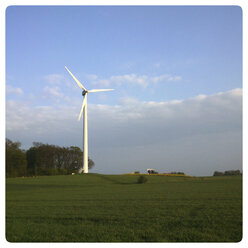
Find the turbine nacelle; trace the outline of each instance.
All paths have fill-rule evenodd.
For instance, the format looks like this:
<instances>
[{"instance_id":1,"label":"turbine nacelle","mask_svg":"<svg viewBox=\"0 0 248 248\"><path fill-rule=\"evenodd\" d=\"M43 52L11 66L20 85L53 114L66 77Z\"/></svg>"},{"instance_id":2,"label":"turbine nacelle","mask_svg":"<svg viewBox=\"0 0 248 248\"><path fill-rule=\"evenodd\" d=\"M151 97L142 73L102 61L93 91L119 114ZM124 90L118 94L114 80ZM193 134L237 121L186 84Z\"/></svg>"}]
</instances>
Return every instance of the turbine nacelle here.
<instances>
[{"instance_id":1,"label":"turbine nacelle","mask_svg":"<svg viewBox=\"0 0 248 248\"><path fill-rule=\"evenodd\" d=\"M79 121L80 119L84 108L87 103L86 101L86 97L87 93L103 92L104 91L111 91L114 89L94 89L87 91L86 89L79 81L70 71L65 65L66 70L70 73L70 74L76 82L81 89L83 90L82 93L83 97L84 97L80 113L78 119Z\"/></svg>"}]
</instances>

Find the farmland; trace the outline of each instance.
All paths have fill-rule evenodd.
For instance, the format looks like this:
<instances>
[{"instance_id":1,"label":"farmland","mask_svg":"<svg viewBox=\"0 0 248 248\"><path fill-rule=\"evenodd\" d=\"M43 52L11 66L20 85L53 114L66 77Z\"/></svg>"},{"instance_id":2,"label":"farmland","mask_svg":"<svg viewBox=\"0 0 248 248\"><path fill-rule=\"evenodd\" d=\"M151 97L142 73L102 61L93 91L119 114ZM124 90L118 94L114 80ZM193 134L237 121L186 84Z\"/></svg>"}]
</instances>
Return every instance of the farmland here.
<instances>
[{"instance_id":1,"label":"farmland","mask_svg":"<svg viewBox=\"0 0 248 248\"><path fill-rule=\"evenodd\" d=\"M86 175L78 175L44 176L25 178L12 178L6 179L6 239L11 242L239 242L242 238L242 176L207 177L178 177L158 175L147 176L148 182L144 184L137 184L138 175L110 175L88 174Z\"/></svg>"}]
</instances>

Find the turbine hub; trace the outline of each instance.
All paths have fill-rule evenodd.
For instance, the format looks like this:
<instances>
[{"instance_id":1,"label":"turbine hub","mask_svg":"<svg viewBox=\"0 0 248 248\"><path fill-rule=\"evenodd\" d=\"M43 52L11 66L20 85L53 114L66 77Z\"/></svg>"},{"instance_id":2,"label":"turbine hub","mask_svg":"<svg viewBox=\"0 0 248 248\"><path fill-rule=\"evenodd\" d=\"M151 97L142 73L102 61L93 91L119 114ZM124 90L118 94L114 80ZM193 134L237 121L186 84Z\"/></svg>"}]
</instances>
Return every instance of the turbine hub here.
<instances>
[{"instance_id":1,"label":"turbine hub","mask_svg":"<svg viewBox=\"0 0 248 248\"><path fill-rule=\"evenodd\" d=\"M82 90L82 94L84 97L87 92L87 91L84 90L83 92Z\"/></svg>"}]
</instances>

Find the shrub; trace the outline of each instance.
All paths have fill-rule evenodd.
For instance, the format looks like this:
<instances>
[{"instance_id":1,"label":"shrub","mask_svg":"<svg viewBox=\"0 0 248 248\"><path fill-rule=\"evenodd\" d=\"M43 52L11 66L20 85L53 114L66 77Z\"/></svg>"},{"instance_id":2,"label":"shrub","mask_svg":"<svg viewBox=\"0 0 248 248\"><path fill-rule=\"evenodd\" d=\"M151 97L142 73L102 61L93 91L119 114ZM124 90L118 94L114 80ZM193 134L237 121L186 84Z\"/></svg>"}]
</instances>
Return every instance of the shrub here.
<instances>
[{"instance_id":1,"label":"shrub","mask_svg":"<svg viewBox=\"0 0 248 248\"><path fill-rule=\"evenodd\" d=\"M243 174L239 171L241 170L228 170L230 171L226 171L223 173L224 172L215 171L213 175L214 176L230 176L235 175L239 175Z\"/></svg>"},{"instance_id":2,"label":"shrub","mask_svg":"<svg viewBox=\"0 0 248 248\"><path fill-rule=\"evenodd\" d=\"M214 176L223 176L225 174L223 172L215 171L213 175Z\"/></svg>"},{"instance_id":3,"label":"shrub","mask_svg":"<svg viewBox=\"0 0 248 248\"><path fill-rule=\"evenodd\" d=\"M230 176L231 175L240 175L240 173L241 175L240 170L228 170L230 171L226 171L225 170L224 175Z\"/></svg>"},{"instance_id":4,"label":"shrub","mask_svg":"<svg viewBox=\"0 0 248 248\"><path fill-rule=\"evenodd\" d=\"M139 176L138 181L139 184L142 184L147 182L149 180L144 176Z\"/></svg>"},{"instance_id":5,"label":"shrub","mask_svg":"<svg viewBox=\"0 0 248 248\"><path fill-rule=\"evenodd\" d=\"M184 172L177 172L177 174L181 175L185 175Z\"/></svg>"}]
</instances>

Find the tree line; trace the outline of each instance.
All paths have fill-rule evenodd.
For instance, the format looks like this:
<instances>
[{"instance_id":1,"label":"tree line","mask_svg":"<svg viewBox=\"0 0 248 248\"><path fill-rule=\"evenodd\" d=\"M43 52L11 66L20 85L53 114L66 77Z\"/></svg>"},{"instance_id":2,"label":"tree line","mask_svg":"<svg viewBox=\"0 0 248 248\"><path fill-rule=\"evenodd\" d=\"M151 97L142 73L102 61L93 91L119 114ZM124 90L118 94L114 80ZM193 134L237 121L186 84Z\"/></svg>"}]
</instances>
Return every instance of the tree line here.
<instances>
[{"instance_id":1,"label":"tree line","mask_svg":"<svg viewBox=\"0 0 248 248\"><path fill-rule=\"evenodd\" d=\"M241 170L230 170L223 172L215 171L213 175L214 176L228 176L237 175L241 175L243 174L239 171Z\"/></svg>"},{"instance_id":2,"label":"tree line","mask_svg":"<svg viewBox=\"0 0 248 248\"><path fill-rule=\"evenodd\" d=\"M9 139L6 139L6 177L32 176L45 175L50 175L69 174L77 172L80 167L82 167L82 163L83 151L79 147L75 146L66 147L62 147L54 145L45 144L38 142L33 142L33 146L26 150L21 150L21 142L14 142ZM90 170L94 166L94 162L89 157L88 162L88 166Z\"/></svg>"}]
</instances>

